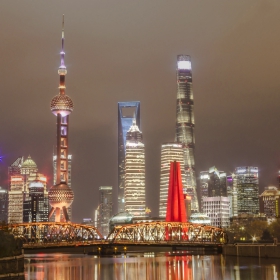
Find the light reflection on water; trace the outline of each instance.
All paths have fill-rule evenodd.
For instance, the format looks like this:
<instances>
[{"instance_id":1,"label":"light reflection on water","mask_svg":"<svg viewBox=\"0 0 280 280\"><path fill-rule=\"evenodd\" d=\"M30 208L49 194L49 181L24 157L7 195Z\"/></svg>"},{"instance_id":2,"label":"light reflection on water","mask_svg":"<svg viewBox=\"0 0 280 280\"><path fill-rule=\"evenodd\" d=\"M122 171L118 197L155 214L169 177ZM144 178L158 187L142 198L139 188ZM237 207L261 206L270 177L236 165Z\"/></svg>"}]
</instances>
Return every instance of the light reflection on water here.
<instances>
[{"instance_id":1,"label":"light reflection on water","mask_svg":"<svg viewBox=\"0 0 280 280\"><path fill-rule=\"evenodd\" d=\"M126 256L110 257L98 257L94 256L71 254L47 254L25 255L25 280L39 280L43 279L60 280L88 279L109 280L113 279L122 280L141 280L145 279L150 280L209 280L213 279L218 280L228 279L241 280L257 279L268 280L280 280L280 260L276 259L243 258L231 257L225 257L221 255L177 255L171 256L166 253L133 253Z\"/></svg>"}]
</instances>

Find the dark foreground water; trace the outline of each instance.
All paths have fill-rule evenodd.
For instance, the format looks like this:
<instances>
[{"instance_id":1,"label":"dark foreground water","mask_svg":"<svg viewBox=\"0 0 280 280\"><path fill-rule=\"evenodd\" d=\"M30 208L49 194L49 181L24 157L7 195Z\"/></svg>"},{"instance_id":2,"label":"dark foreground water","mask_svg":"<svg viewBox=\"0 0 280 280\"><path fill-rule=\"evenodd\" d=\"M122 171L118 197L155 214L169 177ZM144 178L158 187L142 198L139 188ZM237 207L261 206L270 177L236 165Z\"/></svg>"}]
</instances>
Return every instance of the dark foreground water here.
<instances>
[{"instance_id":1,"label":"dark foreground water","mask_svg":"<svg viewBox=\"0 0 280 280\"><path fill-rule=\"evenodd\" d=\"M239 258L235 257L225 257L221 255L189 255L162 253L131 253L126 256L108 257L98 257L94 256L71 254L47 254L25 255L25 280L33 280L47 279L56 280L89 279L108 280L112 279L125 280L142 280L146 279L150 280L154 279L163 280L181 280L186 279L190 280L233 279L250 280L248 279L267 280L280 280L280 259Z\"/></svg>"}]
</instances>

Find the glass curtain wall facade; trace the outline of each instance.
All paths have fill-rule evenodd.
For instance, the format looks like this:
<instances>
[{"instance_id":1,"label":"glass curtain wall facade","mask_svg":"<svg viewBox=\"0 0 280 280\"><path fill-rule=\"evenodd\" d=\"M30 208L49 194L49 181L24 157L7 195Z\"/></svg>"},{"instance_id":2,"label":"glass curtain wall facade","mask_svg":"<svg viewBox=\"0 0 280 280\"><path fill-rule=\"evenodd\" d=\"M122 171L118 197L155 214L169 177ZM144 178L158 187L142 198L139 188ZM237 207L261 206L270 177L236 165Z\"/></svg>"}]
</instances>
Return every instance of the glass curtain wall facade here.
<instances>
[{"instance_id":1,"label":"glass curtain wall facade","mask_svg":"<svg viewBox=\"0 0 280 280\"><path fill-rule=\"evenodd\" d=\"M127 133L126 140L125 170L125 185L124 194L125 206L125 210L131 214L135 217L145 217L145 208L146 204L145 197L145 147L143 141L142 133L136 124L136 120L134 120L132 125Z\"/></svg>"},{"instance_id":2,"label":"glass curtain wall facade","mask_svg":"<svg viewBox=\"0 0 280 280\"><path fill-rule=\"evenodd\" d=\"M176 161L180 163L181 169L181 171L184 166L184 155L181 143L164 143L161 147L161 162L160 185L160 190L159 213L159 217L164 218L166 217L167 204L168 196L169 181L170 173L170 163L174 161ZM184 188L186 185L185 176L182 176L182 184ZM184 189L183 192L185 193Z\"/></svg>"},{"instance_id":3,"label":"glass curtain wall facade","mask_svg":"<svg viewBox=\"0 0 280 280\"><path fill-rule=\"evenodd\" d=\"M112 199L113 187L111 186L100 186L99 189L99 213L97 222L99 231L102 235L107 237L109 233L109 221L112 216Z\"/></svg>"},{"instance_id":4,"label":"glass curtain wall facade","mask_svg":"<svg viewBox=\"0 0 280 280\"><path fill-rule=\"evenodd\" d=\"M0 187L0 223L2 222L6 222L7 224L8 218L8 192L7 190Z\"/></svg>"},{"instance_id":5,"label":"glass curtain wall facade","mask_svg":"<svg viewBox=\"0 0 280 280\"><path fill-rule=\"evenodd\" d=\"M245 167L237 167L235 171L235 175L237 188L237 206L238 214L244 214L242 213L251 214L259 214L259 188L258 171L258 167L247 166Z\"/></svg>"},{"instance_id":6,"label":"glass curtain wall facade","mask_svg":"<svg viewBox=\"0 0 280 280\"><path fill-rule=\"evenodd\" d=\"M123 212L125 209L124 186L125 186L125 166L126 144L126 135L128 131L132 125L134 118L136 122L136 125L140 128L140 101L131 101L129 102L118 102L118 212Z\"/></svg>"},{"instance_id":7,"label":"glass curtain wall facade","mask_svg":"<svg viewBox=\"0 0 280 280\"><path fill-rule=\"evenodd\" d=\"M192 212L198 212L199 208L197 196L196 182L195 163L194 154L195 144L194 127L195 129L194 114L193 85L192 84L192 74L191 61L190 56L186 55L177 55L177 83L176 128L176 136L175 141L183 144L184 156L184 168L183 168L186 178L186 193L192 197Z\"/></svg>"}]
</instances>

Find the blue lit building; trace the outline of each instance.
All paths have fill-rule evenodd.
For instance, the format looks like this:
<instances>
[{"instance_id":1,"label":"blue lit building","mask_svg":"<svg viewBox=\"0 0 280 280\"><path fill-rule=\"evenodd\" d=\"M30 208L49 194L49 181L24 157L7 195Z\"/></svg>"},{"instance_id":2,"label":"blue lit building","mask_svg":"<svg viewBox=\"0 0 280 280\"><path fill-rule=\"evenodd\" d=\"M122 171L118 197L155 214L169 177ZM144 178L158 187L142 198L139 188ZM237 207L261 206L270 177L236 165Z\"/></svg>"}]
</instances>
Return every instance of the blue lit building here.
<instances>
[{"instance_id":1,"label":"blue lit building","mask_svg":"<svg viewBox=\"0 0 280 280\"><path fill-rule=\"evenodd\" d=\"M134 118L136 122L136 125L140 128L140 101L130 101L128 102L118 102L118 212L123 212L125 204L124 197L125 173L125 169L126 135L129 129L132 125Z\"/></svg>"}]
</instances>

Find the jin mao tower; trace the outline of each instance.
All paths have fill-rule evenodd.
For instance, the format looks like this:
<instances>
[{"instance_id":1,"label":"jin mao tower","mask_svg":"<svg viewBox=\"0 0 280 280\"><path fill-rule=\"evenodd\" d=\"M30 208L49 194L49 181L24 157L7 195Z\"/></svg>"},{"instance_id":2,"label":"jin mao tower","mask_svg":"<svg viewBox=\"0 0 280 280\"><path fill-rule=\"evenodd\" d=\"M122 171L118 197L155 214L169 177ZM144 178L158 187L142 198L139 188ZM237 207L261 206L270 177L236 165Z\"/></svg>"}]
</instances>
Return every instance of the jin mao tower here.
<instances>
[{"instance_id":1,"label":"jin mao tower","mask_svg":"<svg viewBox=\"0 0 280 280\"><path fill-rule=\"evenodd\" d=\"M185 174L186 178L186 188L183 188L187 194L191 196L192 200L192 212L198 212L199 210L197 195L196 183L195 164L194 153L195 143L194 130L195 126L194 119L194 106L193 95L192 76L192 72L190 56L186 55L177 55L177 97L176 130L176 142L179 142L183 144L184 160L184 165L182 168L182 174Z\"/></svg>"},{"instance_id":2,"label":"jin mao tower","mask_svg":"<svg viewBox=\"0 0 280 280\"><path fill-rule=\"evenodd\" d=\"M67 212L67 208L71 206L74 198L74 193L68 185L68 149L69 145L68 141L69 123L69 116L73 109L73 103L70 97L67 96L65 92L65 77L67 73L66 67L64 63L64 18L63 16L62 33L62 49L60 53L61 57L61 63L59 68L58 73L60 77L59 90L59 94L54 97L51 102L51 109L52 113L56 116L57 120L57 135L56 139L57 143L56 148L57 159L56 178L56 185L52 186L49 192L49 202L52 207L49 214L49 219L53 214L55 210L55 221L58 222L60 221L60 213L62 209L65 221L69 221L69 217Z\"/></svg>"}]
</instances>

